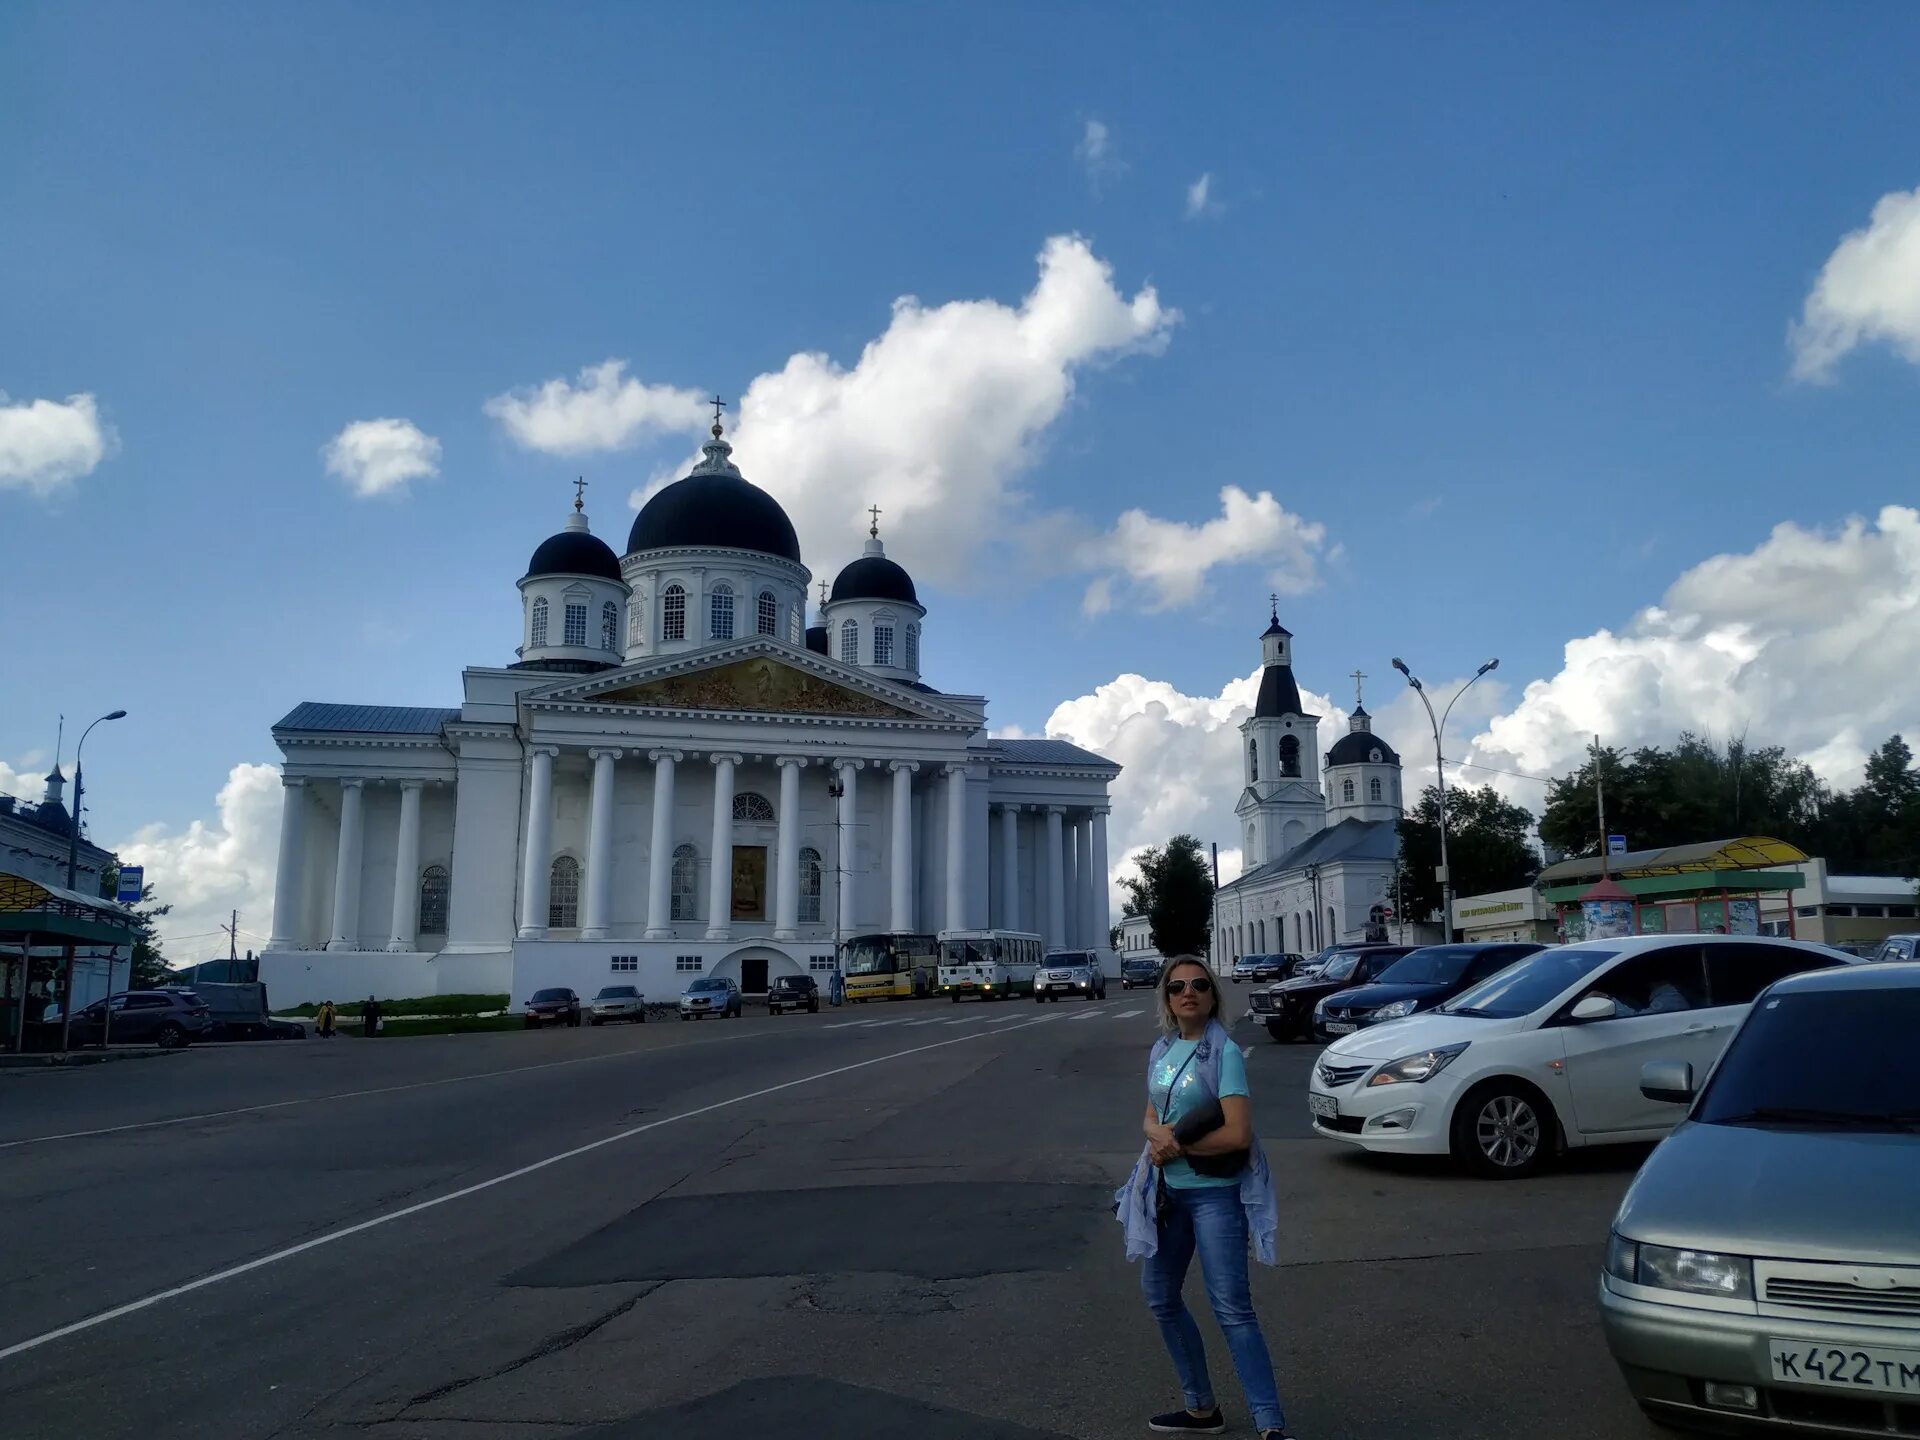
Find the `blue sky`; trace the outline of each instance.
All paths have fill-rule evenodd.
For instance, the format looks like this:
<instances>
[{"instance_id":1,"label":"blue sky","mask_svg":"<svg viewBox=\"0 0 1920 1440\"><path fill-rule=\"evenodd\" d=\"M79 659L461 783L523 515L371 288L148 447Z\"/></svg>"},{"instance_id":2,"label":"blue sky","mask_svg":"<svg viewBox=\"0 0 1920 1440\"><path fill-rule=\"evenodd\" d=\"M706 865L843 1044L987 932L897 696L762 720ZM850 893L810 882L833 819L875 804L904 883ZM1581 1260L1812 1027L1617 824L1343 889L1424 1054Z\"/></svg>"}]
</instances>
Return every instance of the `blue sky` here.
<instances>
[{"instance_id":1,"label":"blue sky","mask_svg":"<svg viewBox=\"0 0 1920 1440\"><path fill-rule=\"evenodd\" d=\"M100 837L208 820L235 764L275 760L267 727L301 698L453 705L462 664L509 661L519 625L514 581L584 472L596 529L620 543L631 493L693 453L686 428L648 431L620 450L552 455L517 444L482 404L616 357L644 385L740 394L806 351L852 370L899 298L1020 306L1048 237L1079 236L1125 300L1148 288L1169 315L1148 346L1093 349L1061 368L1072 393L997 464L996 515L929 586L928 679L991 696L994 722L1039 731L1057 706L1130 672L1210 698L1251 667L1276 564L1293 579L1284 607L1309 688L1344 696L1343 673L1402 652L1439 677L1501 655L1499 705L1565 675L1567 642L1623 626L1711 555L1759 557L1783 521L1832 542L1844 521L1914 497L1915 371L1896 343L1862 343L1817 384L1794 379L1788 332L1835 247L1888 197L1920 186L1920 91L1910 82L1920 16L1905 6L1365 7L875 6L12 6L0 15L0 387L14 404L93 395L113 452L60 484L2 486L0 761L24 769L52 745L55 713L133 712L88 744ZM1190 601L1124 584L1112 609L1086 614L1092 552L1123 510L1200 527L1231 483L1324 530L1302 572L1258 553L1212 563ZM325 471L320 451L347 423L398 416L439 441L438 475L365 499ZM814 507L845 514L844 542L806 555L818 575L855 556L872 485L855 470ZM738 462L751 479L778 473L747 413ZM940 545L935 505L916 538L888 530L896 555ZM1189 187L1206 174L1209 205L1190 216ZM1105 157L1089 159L1089 122L1106 127Z\"/></svg>"}]
</instances>

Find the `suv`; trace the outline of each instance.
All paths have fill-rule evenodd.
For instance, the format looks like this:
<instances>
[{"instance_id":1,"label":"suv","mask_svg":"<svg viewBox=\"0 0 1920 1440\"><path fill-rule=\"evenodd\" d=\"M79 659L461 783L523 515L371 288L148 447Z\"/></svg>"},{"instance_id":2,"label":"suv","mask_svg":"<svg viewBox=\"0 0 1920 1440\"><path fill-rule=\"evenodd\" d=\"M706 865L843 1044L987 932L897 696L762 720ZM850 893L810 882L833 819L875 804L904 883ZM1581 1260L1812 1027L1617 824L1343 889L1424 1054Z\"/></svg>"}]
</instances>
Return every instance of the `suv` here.
<instances>
[{"instance_id":1,"label":"suv","mask_svg":"<svg viewBox=\"0 0 1920 1440\"><path fill-rule=\"evenodd\" d=\"M1414 951L1386 968L1371 982L1334 993L1319 1001L1313 1012L1314 1037L1323 1042L1371 1025L1430 1011L1454 996L1545 947L1537 942L1502 942L1428 946Z\"/></svg>"},{"instance_id":2,"label":"suv","mask_svg":"<svg viewBox=\"0 0 1920 1440\"><path fill-rule=\"evenodd\" d=\"M106 1040L129 1044L154 1044L164 1049L180 1048L210 1035L212 1025L209 1006L191 990L167 990L125 991L74 1011L69 1029L71 1044L96 1047ZM105 1016L110 1008L113 1016L109 1027Z\"/></svg>"},{"instance_id":3,"label":"suv","mask_svg":"<svg viewBox=\"0 0 1920 1440\"><path fill-rule=\"evenodd\" d=\"M1096 954L1090 951L1064 951L1048 953L1036 971L1032 985L1036 1003L1051 999L1057 1000L1060 995L1083 995L1089 1000L1106 997L1106 982Z\"/></svg>"},{"instance_id":4,"label":"suv","mask_svg":"<svg viewBox=\"0 0 1920 1440\"><path fill-rule=\"evenodd\" d=\"M1887 936L1869 956L1872 962L1899 962L1920 959L1920 934L1907 933Z\"/></svg>"},{"instance_id":5,"label":"suv","mask_svg":"<svg viewBox=\"0 0 1920 1440\"><path fill-rule=\"evenodd\" d=\"M1295 975L1251 996L1250 1015L1265 1022L1270 1035L1277 1041L1312 1038L1314 1010L1320 1001L1337 992L1369 983L1416 947L1371 944L1334 951L1322 968Z\"/></svg>"},{"instance_id":6,"label":"suv","mask_svg":"<svg viewBox=\"0 0 1920 1440\"><path fill-rule=\"evenodd\" d=\"M817 981L812 975L784 975L773 979L768 992L767 1005L769 1015L777 1015L789 1010L799 1010L816 1014L821 1006Z\"/></svg>"},{"instance_id":7,"label":"suv","mask_svg":"<svg viewBox=\"0 0 1920 1440\"><path fill-rule=\"evenodd\" d=\"M1161 967L1160 959L1147 956L1132 955L1123 958L1121 962L1121 975L1123 990L1129 990L1138 985L1152 988L1157 985Z\"/></svg>"},{"instance_id":8,"label":"suv","mask_svg":"<svg viewBox=\"0 0 1920 1440\"><path fill-rule=\"evenodd\" d=\"M563 987L552 987L536 990L529 999L524 1010L525 1028L537 1028L548 1022L576 1027L582 1023L582 1010L580 998L572 989Z\"/></svg>"},{"instance_id":9,"label":"suv","mask_svg":"<svg viewBox=\"0 0 1920 1440\"><path fill-rule=\"evenodd\" d=\"M701 976L692 981L679 999L678 1010L681 1021L701 1018L708 1015L718 1015L722 1018L739 1018L743 1012L743 999L737 983L729 977L715 976Z\"/></svg>"},{"instance_id":10,"label":"suv","mask_svg":"<svg viewBox=\"0 0 1920 1440\"><path fill-rule=\"evenodd\" d=\"M622 984L604 986L590 1003L589 1012L590 1023L595 1026L617 1020L645 1023L647 1018L644 997L635 985Z\"/></svg>"}]
</instances>

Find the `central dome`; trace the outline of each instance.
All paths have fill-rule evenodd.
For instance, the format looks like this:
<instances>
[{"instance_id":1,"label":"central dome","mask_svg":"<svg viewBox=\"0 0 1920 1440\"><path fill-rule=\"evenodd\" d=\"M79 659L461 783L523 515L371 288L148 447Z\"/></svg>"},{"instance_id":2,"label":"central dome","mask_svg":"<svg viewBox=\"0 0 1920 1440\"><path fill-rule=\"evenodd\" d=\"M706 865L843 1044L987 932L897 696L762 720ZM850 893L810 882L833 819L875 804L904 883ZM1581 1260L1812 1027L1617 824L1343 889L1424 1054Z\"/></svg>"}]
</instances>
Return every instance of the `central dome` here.
<instances>
[{"instance_id":1,"label":"central dome","mask_svg":"<svg viewBox=\"0 0 1920 1440\"><path fill-rule=\"evenodd\" d=\"M717 425L714 440L704 447L704 457L691 474L656 493L641 510L631 528L626 553L685 547L746 550L771 555L799 564L801 559L796 531L782 507L771 495L747 481L728 459L732 449L719 436Z\"/></svg>"}]
</instances>

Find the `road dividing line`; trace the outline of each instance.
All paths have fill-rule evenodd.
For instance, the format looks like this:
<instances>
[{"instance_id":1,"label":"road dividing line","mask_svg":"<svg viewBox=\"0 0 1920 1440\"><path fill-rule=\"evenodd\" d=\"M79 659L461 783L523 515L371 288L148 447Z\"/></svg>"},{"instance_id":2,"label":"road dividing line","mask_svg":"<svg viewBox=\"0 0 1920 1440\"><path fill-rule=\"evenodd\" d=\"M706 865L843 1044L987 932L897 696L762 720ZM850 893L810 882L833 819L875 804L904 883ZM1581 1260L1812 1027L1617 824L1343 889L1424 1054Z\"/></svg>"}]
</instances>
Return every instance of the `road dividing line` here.
<instances>
[{"instance_id":1,"label":"road dividing line","mask_svg":"<svg viewBox=\"0 0 1920 1440\"><path fill-rule=\"evenodd\" d=\"M0 1362L63 1338L238 1277L375 1228L456 1201L649 1132L768 1096L884 1063L970 1041L1001 1030L939 1040L855 1062L752 1091L632 1127L432 1199L417 1202L95 1314L1 1349ZM1029 1020L1024 1025L1040 1024L1044 1020Z\"/></svg>"},{"instance_id":2,"label":"road dividing line","mask_svg":"<svg viewBox=\"0 0 1920 1440\"><path fill-rule=\"evenodd\" d=\"M1084 1020L1105 1017L1109 1012L1101 1010L1083 1010L1069 1018L1076 1020Z\"/></svg>"}]
</instances>

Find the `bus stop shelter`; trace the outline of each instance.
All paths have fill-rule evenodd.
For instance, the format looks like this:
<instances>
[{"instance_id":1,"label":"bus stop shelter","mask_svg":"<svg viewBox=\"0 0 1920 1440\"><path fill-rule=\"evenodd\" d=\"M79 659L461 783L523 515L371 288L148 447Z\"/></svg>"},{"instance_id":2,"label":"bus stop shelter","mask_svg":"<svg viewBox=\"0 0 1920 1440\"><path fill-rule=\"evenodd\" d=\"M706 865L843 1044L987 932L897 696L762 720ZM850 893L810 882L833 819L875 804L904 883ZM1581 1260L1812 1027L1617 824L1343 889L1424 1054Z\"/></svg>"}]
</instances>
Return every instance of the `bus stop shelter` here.
<instances>
[{"instance_id":1,"label":"bus stop shelter","mask_svg":"<svg viewBox=\"0 0 1920 1440\"><path fill-rule=\"evenodd\" d=\"M1610 934L1708 933L1759 934L1762 896L1796 889L1807 883L1803 873L1790 867L1810 858L1796 846L1773 837L1750 836L1613 855L1571 858L1545 868L1538 879L1542 898L1556 909L1562 934L1569 940L1585 938L1596 917L1606 917ZM1785 908L1789 935L1793 934L1793 910L1790 893Z\"/></svg>"},{"instance_id":2,"label":"bus stop shelter","mask_svg":"<svg viewBox=\"0 0 1920 1440\"><path fill-rule=\"evenodd\" d=\"M61 963L72 964L73 946L131 947L138 937L133 912L115 902L53 886L16 874L0 872L0 961L4 962L4 988L0 993L0 1044L16 1052L24 1048L28 1019L28 994L35 961L52 960L57 977ZM59 952L51 957L34 953L49 949Z\"/></svg>"}]
</instances>

